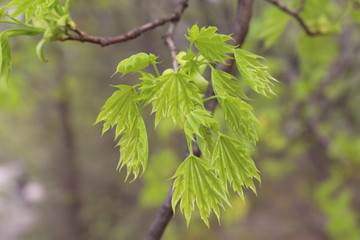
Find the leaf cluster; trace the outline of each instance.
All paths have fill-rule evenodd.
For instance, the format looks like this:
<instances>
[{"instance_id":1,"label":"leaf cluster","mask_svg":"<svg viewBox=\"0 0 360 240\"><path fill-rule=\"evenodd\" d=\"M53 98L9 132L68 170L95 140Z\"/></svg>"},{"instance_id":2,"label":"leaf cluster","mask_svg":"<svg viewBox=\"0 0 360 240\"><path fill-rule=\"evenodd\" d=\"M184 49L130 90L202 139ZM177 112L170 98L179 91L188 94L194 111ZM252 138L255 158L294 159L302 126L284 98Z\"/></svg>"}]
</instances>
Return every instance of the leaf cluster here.
<instances>
[{"instance_id":1,"label":"leaf cluster","mask_svg":"<svg viewBox=\"0 0 360 240\"><path fill-rule=\"evenodd\" d=\"M188 224L196 205L199 210L201 218L209 227L209 216L213 211L220 220L220 209L230 205L228 187L232 188L240 197L244 198L243 188L249 188L256 192L254 179L260 180L259 173L251 157L251 153L258 139L258 123L251 106L247 103L249 99L242 90L242 84L239 78L215 68L217 63L224 63L234 55L235 62L244 81L255 91L266 96L274 94L271 89L272 82L277 81L267 72L267 66L260 62L261 57L238 48L227 42L232 40L231 36L217 33L217 27L206 27L200 28L195 24L187 33L186 37L190 43L190 48L185 52L180 52L176 59L180 66L176 69L167 69L161 75L157 68L157 57L152 54L139 53L121 61L118 65L115 73L128 74L138 73L140 83L132 86L114 86L120 88L107 100L96 122L103 121L103 132L116 126L115 138L121 138L118 144L121 154L119 166L127 166L128 176L131 172L135 178L143 173L147 162L148 146L145 127L140 112L143 107L150 104L155 115L155 127L164 119L171 119L175 125L184 130L189 150L189 155L179 167L173 177L174 181L174 195L172 201L173 210L179 204ZM206 71L211 71L212 86L219 103L223 110L224 117L234 134L227 135L221 128L219 123L213 118L212 113L206 110L204 104L208 99L204 99L204 94L209 84L208 80L203 76ZM201 159L193 154L193 142L197 142L202 154ZM144 71L150 64L154 69L154 74Z\"/></svg>"},{"instance_id":2,"label":"leaf cluster","mask_svg":"<svg viewBox=\"0 0 360 240\"><path fill-rule=\"evenodd\" d=\"M67 35L67 31L75 29L75 24L70 17L69 10L71 0L67 0L63 5L59 0L13 0L6 4L1 6L0 7L0 23L6 23L16 26L0 33L0 80L8 80L11 70L11 49L9 43L9 38L17 36L29 36L41 34L43 36L36 48L36 52L38 56L42 61L46 62L43 53L43 49L46 43L57 40L64 40ZM19 15L25 15L25 21L20 20ZM13 12L8 12L8 8L15 8Z\"/></svg>"}]
</instances>

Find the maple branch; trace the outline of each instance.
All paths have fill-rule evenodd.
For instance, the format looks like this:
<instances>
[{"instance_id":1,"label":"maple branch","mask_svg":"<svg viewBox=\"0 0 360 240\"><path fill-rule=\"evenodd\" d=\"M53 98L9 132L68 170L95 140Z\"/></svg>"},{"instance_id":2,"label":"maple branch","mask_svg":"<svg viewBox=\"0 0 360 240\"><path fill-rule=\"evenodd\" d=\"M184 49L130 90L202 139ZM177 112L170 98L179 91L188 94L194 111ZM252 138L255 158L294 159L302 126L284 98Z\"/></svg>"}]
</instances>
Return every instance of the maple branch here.
<instances>
[{"instance_id":1,"label":"maple branch","mask_svg":"<svg viewBox=\"0 0 360 240\"><path fill-rule=\"evenodd\" d=\"M179 65L175 58L176 58L177 54L178 54L178 50L175 44L173 37L174 32L177 24L179 20L175 21L172 21L170 25L166 34L165 34L163 38L165 42L165 43L169 48L173 61L173 67L175 71L177 69Z\"/></svg>"},{"instance_id":2,"label":"maple branch","mask_svg":"<svg viewBox=\"0 0 360 240\"><path fill-rule=\"evenodd\" d=\"M311 36L315 36L321 34L321 33L322 32L318 31L311 30L300 15L300 13L303 9L305 4L305 0L301 0L298 8L294 10L293 10L289 8L283 3L277 0L264 0L274 5L286 13L292 16L300 25L303 28L307 35Z\"/></svg>"},{"instance_id":3,"label":"maple branch","mask_svg":"<svg viewBox=\"0 0 360 240\"><path fill-rule=\"evenodd\" d=\"M146 237L145 240L159 240L161 237L167 225L170 221L173 215L171 203L173 192L172 187L168 193L154 220ZM238 5L234 29L234 45L242 45L244 41L248 31L250 22L253 3L253 0L238 0ZM170 50L173 58L176 57L177 50L172 37L176 23L175 21L169 28L167 33L164 38L164 39ZM213 112L215 109L217 103L216 99L212 99L205 103L205 108L209 111ZM235 61L232 60L228 62L228 65L218 65L217 67L223 71L230 72ZM200 157L201 152L197 144L194 141L193 146L193 155ZM206 98L214 95L212 89L213 88L209 86L208 90L205 95ZM178 65L174 66L174 68Z\"/></svg>"},{"instance_id":4,"label":"maple branch","mask_svg":"<svg viewBox=\"0 0 360 240\"><path fill-rule=\"evenodd\" d=\"M240 48L244 42L247 35L249 29L252 12L252 8L253 0L241 0L243 1L238 0L238 7L234 27L233 33L234 42L231 44L237 46ZM228 73L230 73L235 60L232 55L232 58L228 59L225 64L217 64L216 68ZM210 111L214 111L217 104L217 99L212 99L204 103L206 109ZM210 82L206 93L205 94L205 98L208 98L214 96L214 91L212 87L212 83Z\"/></svg>"},{"instance_id":5,"label":"maple branch","mask_svg":"<svg viewBox=\"0 0 360 240\"><path fill-rule=\"evenodd\" d=\"M90 35L78 29L72 30L77 34L70 34L64 39L61 41L67 41L71 40L74 41L87 42L100 45L103 47L114 44L127 41L139 37L143 33L165 24L169 22L177 22L181 17L185 9L187 8L189 0L180 0L178 7L174 11L174 12L167 16L153 21L145 24L137 28L131 30L124 34L119 35L114 37L108 37L96 36Z\"/></svg>"}]
</instances>

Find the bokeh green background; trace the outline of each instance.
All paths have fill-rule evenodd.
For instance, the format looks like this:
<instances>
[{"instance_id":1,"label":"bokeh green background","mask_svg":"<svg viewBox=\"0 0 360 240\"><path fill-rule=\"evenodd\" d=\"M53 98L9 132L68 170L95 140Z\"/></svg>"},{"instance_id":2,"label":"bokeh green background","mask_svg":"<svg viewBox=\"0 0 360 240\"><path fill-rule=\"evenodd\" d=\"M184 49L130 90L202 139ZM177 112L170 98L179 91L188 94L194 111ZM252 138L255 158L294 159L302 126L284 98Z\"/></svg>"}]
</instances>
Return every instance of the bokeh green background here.
<instances>
[{"instance_id":1,"label":"bokeh green background","mask_svg":"<svg viewBox=\"0 0 360 240\"><path fill-rule=\"evenodd\" d=\"M103 48L88 43L70 42L55 42L47 45L44 51L49 62L45 64L36 58L35 49L38 37L12 38L13 70L9 83L0 82L0 240L56 240L65 239L88 240L143 239L171 184L170 178L185 155L186 145L183 134L166 122L162 122L155 133L153 116L146 118L150 145L150 161L146 172L142 178L132 183L124 183L125 171L117 172L116 168L119 155L111 132L101 137L101 126L93 124L102 105L114 90L112 84L136 84L136 76L121 78L117 75L111 77L119 61L141 51L158 55L163 62L160 71L171 67L170 53L161 39L168 27L164 26L146 33L131 41ZM320 239L353 240L360 239L360 135L360 70L358 66L360 62L360 14L359 1L307 0L302 15L310 27L325 32L320 36L308 37L294 19L264 1L258 0L255 4L249 34L243 48L265 57L271 73L280 81L273 87L278 97L268 98L249 93L261 126L261 135L254 158L263 178L256 196L248 190L245 205L236 195L232 196L233 209L224 210L221 225L213 218L209 230L196 214L188 229L179 210L165 232L164 240L200 240L205 239L240 240L316 240ZM104 36L113 36L170 13L177 1L161 0L74 0L72 15L78 27L89 33ZM192 0L176 30L175 41L180 50L185 50L188 46L184 35L187 29L196 23L200 26L216 25L221 33L231 34L235 16L236 0ZM295 6L297 1L283 1L290 6ZM150 109L145 109L144 116L150 114ZM0 24L0 31L8 26ZM215 116L221 115L217 109Z\"/></svg>"}]
</instances>

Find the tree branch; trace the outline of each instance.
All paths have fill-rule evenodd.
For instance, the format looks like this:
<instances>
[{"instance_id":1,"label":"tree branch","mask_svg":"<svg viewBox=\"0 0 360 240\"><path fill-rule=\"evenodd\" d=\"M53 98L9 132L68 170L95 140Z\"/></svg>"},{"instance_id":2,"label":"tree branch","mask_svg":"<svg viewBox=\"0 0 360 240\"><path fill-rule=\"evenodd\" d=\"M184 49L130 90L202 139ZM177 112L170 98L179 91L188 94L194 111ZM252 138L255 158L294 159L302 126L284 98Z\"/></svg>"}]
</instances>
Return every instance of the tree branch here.
<instances>
[{"instance_id":1,"label":"tree branch","mask_svg":"<svg viewBox=\"0 0 360 240\"><path fill-rule=\"evenodd\" d=\"M178 63L175 59L178 53L178 50L176 46L174 41L173 36L178 20L176 21L172 21L165 36L163 38L165 42L165 43L169 48L173 61L173 67L175 71L178 67Z\"/></svg>"},{"instance_id":2,"label":"tree branch","mask_svg":"<svg viewBox=\"0 0 360 240\"><path fill-rule=\"evenodd\" d=\"M234 45L242 45L244 41L248 31L250 22L253 3L253 0L238 0L238 5L235 24L234 29ZM167 225L170 221L173 214L171 202L173 191L171 188L167 196L159 210L155 219L152 224L148 233L145 240L159 240L161 237ZM171 52L173 59L176 55L177 51L172 37L175 26L175 22L174 25L170 25L167 34L164 38ZM213 100L206 101L205 106L207 110L213 112L215 109L217 102L214 98ZM230 60L227 65L218 65L217 68L227 72L231 71L234 61ZM195 142L193 145L193 151L194 155L199 157L201 155L201 151ZM204 97L209 97L214 95L212 88L209 85L209 88Z\"/></svg>"},{"instance_id":3,"label":"tree branch","mask_svg":"<svg viewBox=\"0 0 360 240\"><path fill-rule=\"evenodd\" d=\"M303 28L307 35L311 36L320 35L321 33L322 32L318 31L311 30L300 15L300 13L303 9L305 4L305 0L301 0L301 1L298 8L294 10L289 9L286 5L281 2L277 0L264 0L274 5L286 13L292 16L300 25Z\"/></svg>"},{"instance_id":4,"label":"tree branch","mask_svg":"<svg viewBox=\"0 0 360 240\"><path fill-rule=\"evenodd\" d=\"M96 36L90 35L78 29L73 30L77 35L70 34L62 41L66 41L70 40L74 41L87 42L100 45L103 47L114 44L127 41L139 37L143 33L165 24L169 22L177 22L181 17L185 9L187 8L189 0L182 0L179 4L175 11L168 16L156 20L152 22L147 23L137 28L131 30L124 34L119 35L114 37L106 37Z\"/></svg>"},{"instance_id":5,"label":"tree branch","mask_svg":"<svg viewBox=\"0 0 360 240\"><path fill-rule=\"evenodd\" d=\"M247 35L250 24L252 13L252 8L253 0L238 0L238 7L233 31L234 41L232 44L241 47L244 42ZM231 58L226 61L227 64L217 64L216 68L226 72L230 73L234 62L234 58ZM206 109L213 112L217 104L217 99L213 99L206 102L205 101L205 105ZM214 95L214 94L211 81L205 95L205 99Z\"/></svg>"}]
</instances>

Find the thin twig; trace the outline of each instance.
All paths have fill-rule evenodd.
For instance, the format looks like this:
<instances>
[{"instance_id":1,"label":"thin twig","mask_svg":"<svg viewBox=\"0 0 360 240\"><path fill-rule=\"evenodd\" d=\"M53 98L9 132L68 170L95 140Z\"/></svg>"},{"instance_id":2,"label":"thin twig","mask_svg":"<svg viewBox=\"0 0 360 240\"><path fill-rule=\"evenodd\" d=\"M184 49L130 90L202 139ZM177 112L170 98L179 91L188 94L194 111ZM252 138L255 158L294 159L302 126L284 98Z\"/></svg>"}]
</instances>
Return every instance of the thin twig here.
<instances>
[{"instance_id":1,"label":"thin twig","mask_svg":"<svg viewBox=\"0 0 360 240\"><path fill-rule=\"evenodd\" d=\"M310 29L308 25L306 24L304 20L300 15L300 13L303 9L305 4L305 0L302 0L300 3L299 7L295 10L293 10L289 8L284 4L281 2L277 0L264 0L276 6L283 11L288 14L295 18L302 28L303 28L307 35L311 36L315 36L321 34L323 34L319 31L315 31Z\"/></svg>"},{"instance_id":2,"label":"thin twig","mask_svg":"<svg viewBox=\"0 0 360 240\"><path fill-rule=\"evenodd\" d=\"M234 31L234 45L242 46L248 31L252 12L253 0L238 0L238 5L235 24ZM173 193L172 189L170 189L167 196L159 210L155 219L152 224L150 229L145 239L146 240L159 240L161 237L167 225L170 221L173 214L171 205L171 201ZM168 44L170 50L173 57L176 56L177 52L174 42L172 36L174 29L175 25L169 27L165 40L168 39L166 43ZM207 110L213 112L215 109L217 103L216 99L206 101L205 106ZM217 68L224 70L222 71L230 72L232 68L234 62L230 61L227 65L218 65ZM197 144L194 141L193 146L193 155L200 157L201 152ZM214 95L214 94L209 85L209 89L205 95L205 99Z\"/></svg>"},{"instance_id":3,"label":"thin twig","mask_svg":"<svg viewBox=\"0 0 360 240\"><path fill-rule=\"evenodd\" d=\"M178 50L175 44L173 37L174 32L178 21L172 21L165 36L163 38L165 42L165 43L169 48L173 61L173 67L175 71L178 67L179 66L177 61L175 59L178 53Z\"/></svg>"},{"instance_id":4,"label":"thin twig","mask_svg":"<svg viewBox=\"0 0 360 240\"><path fill-rule=\"evenodd\" d=\"M96 36L90 35L78 29L73 30L77 34L73 34L75 35L70 34L62 41L66 41L70 40L74 41L87 42L100 45L103 47L114 44L127 41L135 38L139 36L143 33L165 24L169 22L175 22L179 20L183 13L186 8L187 8L189 0L182 0L179 4L175 11L168 16L156 20L145 24L137 28L131 30L124 34L119 35L114 37L108 37Z\"/></svg>"},{"instance_id":5,"label":"thin twig","mask_svg":"<svg viewBox=\"0 0 360 240\"><path fill-rule=\"evenodd\" d=\"M293 11L298 14L304 9L305 5L305 0L301 0L297 9L295 10Z\"/></svg>"}]
</instances>

